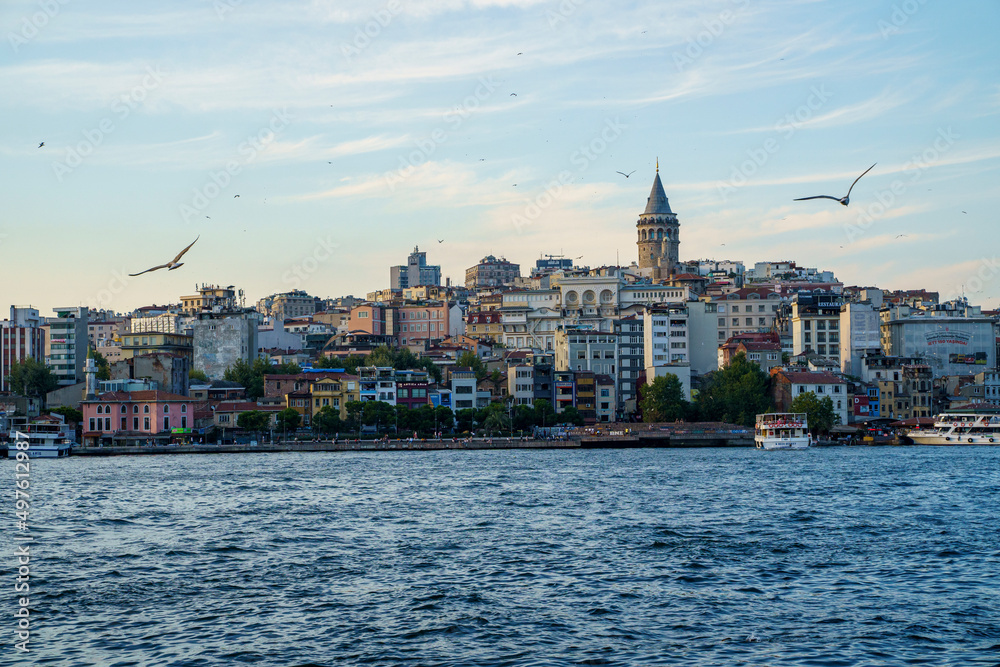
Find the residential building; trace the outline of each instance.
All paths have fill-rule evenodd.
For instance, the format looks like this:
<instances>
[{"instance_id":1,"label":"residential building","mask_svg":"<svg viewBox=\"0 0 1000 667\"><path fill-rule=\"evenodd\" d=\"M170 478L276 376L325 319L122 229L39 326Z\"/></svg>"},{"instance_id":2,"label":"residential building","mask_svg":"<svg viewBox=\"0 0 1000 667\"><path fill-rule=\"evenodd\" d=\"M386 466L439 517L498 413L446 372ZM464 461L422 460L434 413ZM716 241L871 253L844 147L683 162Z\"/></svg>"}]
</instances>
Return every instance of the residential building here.
<instances>
[{"instance_id":1,"label":"residential building","mask_svg":"<svg viewBox=\"0 0 1000 667\"><path fill-rule=\"evenodd\" d=\"M465 283L466 288L472 290L504 286L511 283L520 276L520 269L519 265L508 261L502 257L498 259L491 254L481 259L478 264L466 270Z\"/></svg>"},{"instance_id":2,"label":"residential building","mask_svg":"<svg viewBox=\"0 0 1000 667\"><path fill-rule=\"evenodd\" d=\"M842 372L859 377L862 373L862 359L868 355L879 354L882 350L880 336L880 322L878 306L869 301L867 302L848 302L841 305L840 322L840 368Z\"/></svg>"},{"instance_id":3,"label":"residential building","mask_svg":"<svg viewBox=\"0 0 1000 667\"><path fill-rule=\"evenodd\" d=\"M396 394L395 371L392 367L381 367L358 367L359 385L360 389L359 400L363 402L370 401L379 401L388 403L392 405L396 405Z\"/></svg>"},{"instance_id":4,"label":"residential building","mask_svg":"<svg viewBox=\"0 0 1000 667\"><path fill-rule=\"evenodd\" d=\"M847 382L831 373L819 371L775 370L772 375L772 394L776 409L780 412L791 412L792 401L799 395L812 392L820 399L829 397L833 404L834 413L839 420L838 424L847 424L849 417L853 410L853 395L849 395Z\"/></svg>"},{"instance_id":5,"label":"residential building","mask_svg":"<svg viewBox=\"0 0 1000 667\"><path fill-rule=\"evenodd\" d=\"M466 335L481 340L487 340L498 343L503 343L504 339L504 326L502 323L502 313L498 310L489 311L471 312L466 315Z\"/></svg>"},{"instance_id":6,"label":"residential building","mask_svg":"<svg viewBox=\"0 0 1000 667\"><path fill-rule=\"evenodd\" d=\"M881 310L881 327L883 350L888 355L914 357L922 357L937 377L952 375L973 375L986 369L996 368L997 358L996 334L993 319L981 315L979 307L971 307L964 301L954 301L920 310L905 306L895 306Z\"/></svg>"},{"instance_id":7,"label":"residential building","mask_svg":"<svg viewBox=\"0 0 1000 667\"><path fill-rule=\"evenodd\" d=\"M466 409L472 409L476 408L476 400L477 384L475 372L471 368L465 367L452 367L450 375L450 387L452 398L452 408L456 411Z\"/></svg>"},{"instance_id":8,"label":"residential building","mask_svg":"<svg viewBox=\"0 0 1000 667\"><path fill-rule=\"evenodd\" d=\"M611 332L596 331L578 326L568 326L557 329L555 336L554 366L556 370L588 371L593 373L617 375L617 360L618 336Z\"/></svg>"},{"instance_id":9,"label":"residential building","mask_svg":"<svg viewBox=\"0 0 1000 667\"><path fill-rule=\"evenodd\" d=\"M143 331L124 334L121 338L121 354L123 361L138 356L153 354L173 354L185 357L192 362L194 358L194 351L193 336L189 334L175 333L165 333L157 331Z\"/></svg>"},{"instance_id":10,"label":"residential building","mask_svg":"<svg viewBox=\"0 0 1000 667\"><path fill-rule=\"evenodd\" d=\"M174 429L194 429L194 415L195 401L191 398L159 390L141 391L120 391L105 393L82 401L80 409L83 414L83 443L87 446L110 445L168 444L174 437Z\"/></svg>"},{"instance_id":11,"label":"residential building","mask_svg":"<svg viewBox=\"0 0 1000 667\"><path fill-rule=\"evenodd\" d=\"M811 353L840 362L840 313L843 300L842 296L829 292L816 292L800 292L793 296L788 307L788 322L793 341L793 355Z\"/></svg>"},{"instance_id":12,"label":"residential building","mask_svg":"<svg viewBox=\"0 0 1000 667\"><path fill-rule=\"evenodd\" d=\"M341 419L347 420L346 403L360 401L360 376L343 373L337 373L314 379L308 383L308 392L296 392L287 394L288 400L292 400L292 396L301 401L300 393L306 393L311 407L311 413L307 425L311 422L311 418L326 406L337 411Z\"/></svg>"},{"instance_id":13,"label":"residential building","mask_svg":"<svg viewBox=\"0 0 1000 667\"><path fill-rule=\"evenodd\" d=\"M191 362L188 355L157 352L132 356L119 362L109 363L111 380L135 380L152 382L160 389L172 394L183 396L189 396Z\"/></svg>"},{"instance_id":14,"label":"residential building","mask_svg":"<svg viewBox=\"0 0 1000 667\"><path fill-rule=\"evenodd\" d=\"M193 367L204 372L210 378L217 379L222 377L227 369L239 361L251 362L257 358L259 348L257 334L262 315L253 310L244 311L202 312L198 314L198 319L192 323L193 337Z\"/></svg>"},{"instance_id":15,"label":"residential building","mask_svg":"<svg viewBox=\"0 0 1000 667\"><path fill-rule=\"evenodd\" d=\"M217 310L224 311L230 311L238 307L237 298L237 293L232 285L225 287L206 284L202 284L197 289L197 294L193 295L180 297L182 304L181 308L183 313L190 316L203 312L209 312Z\"/></svg>"},{"instance_id":16,"label":"residential building","mask_svg":"<svg viewBox=\"0 0 1000 667\"><path fill-rule=\"evenodd\" d=\"M597 386L595 373L588 371L574 371L576 402L575 406L586 424L590 425L597 422Z\"/></svg>"},{"instance_id":17,"label":"residential building","mask_svg":"<svg viewBox=\"0 0 1000 667\"><path fill-rule=\"evenodd\" d=\"M128 329L121 334L124 335L128 332L135 333L149 333L153 332L177 334L184 333L182 324L181 323L182 317L174 313L162 313L154 315L145 315L131 318Z\"/></svg>"},{"instance_id":18,"label":"residential building","mask_svg":"<svg viewBox=\"0 0 1000 667\"><path fill-rule=\"evenodd\" d=\"M22 362L29 358L43 364L45 360L45 336L39 311L30 307L10 306L10 319L0 322L0 392L10 391L9 379L10 369L13 364Z\"/></svg>"},{"instance_id":19,"label":"residential building","mask_svg":"<svg viewBox=\"0 0 1000 667\"><path fill-rule=\"evenodd\" d=\"M399 346L415 348L421 350L427 349L430 342L446 338L450 335L449 322L452 313L448 302L421 302L401 305L395 308L395 319L397 326L395 333Z\"/></svg>"},{"instance_id":20,"label":"residential building","mask_svg":"<svg viewBox=\"0 0 1000 667\"><path fill-rule=\"evenodd\" d=\"M600 423L604 423L617 421L616 379L610 375L602 374L595 375L595 420Z\"/></svg>"},{"instance_id":21,"label":"residential building","mask_svg":"<svg viewBox=\"0 0 1000 667\"><path fill-rule=\"evenodd\" d=\"M427 371L409 370L397 370L395 373L396 405L401 405L411 409L416 409L428 404L431 387Z\"/></svg>"},{"instance_id":22,"label":"residential building","mask_svg":"<svg viewBox=\"0 0 1000 667\"><path fill-rule=\"evenodd\" d=\"M684 304L646 308L643 322L645 373L647 384L652 384L656 377L671 374L676 375L681 382L685 396L689 401L691 397L691 373L688 310Z\"/></svg>"},{"instance_id":23,"label":"residential building","mask_svg":"<svg viewBox=\"0 0 1000 667\"><path fill-rule=\"evenodd\" d=\"M643 381L645 370L644 341L644 317L635 315L631 315L614 321L614 329L618 342L618 369L617 378L618 384L615 392L618 415L634 414L637 410L639 383Z\"/></svg>"},{"instance_id":24,"label":"residential building","mask_svg":"<svg viewBox=\"0 0 1000 667\"><path fill-rule=\"evenodd\" d=\"M782 299L780 295L769 288L757 287L746 287L714 298L710 301L716 304L718 330L716 339L721 343L743 333L769 331L775 328L775 322Z\"/></svg>"},{"instance_id":25,"label":"residential building","mask_svg":"<svg viewBox=\"0 0 1000 667\"><path fill-rule=\"evenodd\" d=\"M406 265L402 265L390 267L390 281L392 290L401 290L422 285L432 285L439 286L441 282L441 269L439 265L428 265L426 261L426 252L420 252L418 247L414 247L414 251L409 256Z\"/></svg>"},{"instance_id":26,"label":"residential building","mask_svg":"<svg viewBox=\"0 0 1000 667\"><path fill-rule=\"evenodd\" d=\"M349 333L364 333L379 336L388 335L386 306L379 304L365 303L356 305L351 309L348 327Z\"/></svg>"},{"instance_id":27,"label":"residential building","mask_svg":"<svg viewBox=\"0 0 1000 667\"><path fill-rule=\"evenodd\" d=\"M292 290L291 292L279 293L265 297L258 302L257 310L263 314L277 321L294 318L312 316L317 310L317 298L312 296L301 290Z\"/></svg>"},{"instance_id":28,"label":"residential building","mask_svg":"<svg viewBox=\"0 0 1000 667\"><path fill-rule=\"evenodd\" d=\"M560 291L556 289L547 290L516 290L504 292L501 297L501 304L499 310L503 327L503 344L510 349L532 349L550 351L554 350L556 329L562 320L562 315L559 304Z\"/></svg>"},{"instance_id":29,"label":"residential building","mask_svg":"<svg viewBox=\"0 0 1000 667\"><path fill-rule=\"evenodd\" d=\"M57 316L47 319L48 333L46 337L46 361L61 386L76 384L84 380L83 368L88 349L88 325L89 319L87 307L62 307L53 309Z\"/></svg>"}]
</instances>

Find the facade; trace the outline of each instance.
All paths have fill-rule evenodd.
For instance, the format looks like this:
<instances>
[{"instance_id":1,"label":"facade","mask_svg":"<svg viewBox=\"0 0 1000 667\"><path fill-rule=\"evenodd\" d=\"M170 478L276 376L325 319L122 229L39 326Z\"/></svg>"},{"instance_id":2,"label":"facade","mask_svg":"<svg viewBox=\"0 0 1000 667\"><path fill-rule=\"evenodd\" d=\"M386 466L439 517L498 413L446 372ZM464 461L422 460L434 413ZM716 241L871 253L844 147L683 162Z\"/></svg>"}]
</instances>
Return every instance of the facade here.
<instances>
[{"instance_id":1,"label":"facade","mask_svg":"<svg viewBox=\"0 0 1000 667\"><path fill-rule=\"evenodd\" d=\"M618 366L616 396L618 414L622 415L635 413L637 408L639 385L645 373L644 317L632 315L615 321L614 329L618 342Z\"/></svg>"},{"instance_id":2,"label":"facade","mask_svg":"<svg viewBox=\"0 0 1000 667\"><path fill-rule=\"evenodd\" d=\"M360 389L359 400L363 402L372 401L379 401L388 403L392 405L396 405L396 393L395 370L391 367L371 367L358 367L359 385Z\"/></svg>"},{"instance_id":3,"label":"facade","mask_svg":"<svg viewBox=\"0 0 1000 667\"><path fill-rule=\"evenodd\" d=\"M183 435L185 429L194 429L194 414L195 402L190 398L159 390L111 392L83 400L80 409L83 414L83 440L85 445L92 446L107 444L141 444L146 441L155 444L165 444L175 437L174 429L181 429L177 433Z\"/></svg>"},{"instance_id":4,"label":"facade","mask_svg":"<svg viewBox=\"0 0 1000 667\"><path fill-rule=\"evenodd\" d=\"M197 290L197 295L181 296L182 309L183 313L190 316L202 312L209 312L217 309L222 310L231 310L237 308L237 294L233 286L222 287L214 285L202 284Z\"/></svg>"},{"instance_id":5,"label":"facade","mask_svg":"<svg viewBox=\"0 0 1000 667\"><path fill-rule=\"evenodd\" d=\"M932 311L916 311L907 315L899 312L883 312L882 332L883 350L891 356L922 357L937 377L949 375L973 375L986 369L996 368L996 339L993 320L980 316L962 316L960 311L939 306Z\"/></svg>"},{"instance_id":6,"label":"facade","mask_svg":"<svg viewBox=\"0 0 1000 667\"><path fill-rule=\"evenodd\" d=\"M499 311L503 328L503 338L501 342L509 349L529 349L553 351L555 343L555 331L563 319L559 303L560 290L519 290L503 292Z\"/></svg>"},{"instance_id":7,"label":"facade","mask_svg":"<svg viewBox=\"0 0 1000 667\"><path fill-rule=\"evenodd\" d=\"M121 345L122 358L126 360L139 356L151 354L174 354L186 357L193 361L193 337L187 334L173 333L165 333L154 331L147 332L129 333L122 336Z\"/></svg>"},{"instance_id":8,"label":"facade","mask_svg":"<svg viewBox=\"0 0 1000 667\"><path fill-rule=\"evenodd\" d=\"M426 261L426 252L420 252L419 248L415 246L414 251L410 254L406 265L402 265L390 267L390 281L392 290L400 290L425 285L439 286L441 282L441 269L439 265L428 265Z\"/></svg>"},{"instance_id":9,"label":"facade","mask_svg":"<svg viewBox=\"0 0 1000 667\"><path fill-rule=\"evenodd\" d=\"M130 321L128 331L132 333L148 333L153 332L178 334L183 333L181 323L181 316L171 313L160 313L162 314L137 317L133 317Z\"/></svg>"},{"instance_id":10,"label":"facade","mask_svg":"<svg viewBox=\"0 0 1000 667\"><path fill-rule=\"evenodd\" d=\"M117 321L99 321L90 320L88 323L88 340L90 346L96 348L108 345L118 334L122 323Z\"/></svg>"},{"instance_id":11,"label":"facade","mask_svg":"<svg viewBox=\"0 0 1000 667\"><path fill-rule=\"evenodd\" d=\"M33 308L10 306L10 319L0 322L0 392L10 391L9 374L12 365L30 358L40 363L45 363L45 336L39 311Z\"/></svg>"},{"instance_id":12,"label":"facade","mask_svg":"<svg viewBox=\"0 0 1000 667\"><path fill-rule=\"evenodd\" d=\"M466 317L466 335L480 340L487 340L498 343L502 343L504 339L504 328L502 322L502 313L498 310L468 313Z\"/></svg>"},{"instance_id":13,"label":"facade","mask_svg":"<svg viewBox=\"0 0 1000 667\"><path fill-rule=\"evenodd\" d=\"M401 405L411 409L417 409L424 405L429 404L431 388L427 371L411 370L396 370L395 375L396 385L396 405Z\"/></svg>"},{"instance_id":14,"label":"facade","mask_svg":"<svg viewBox=\"0 0 1000 667\"><path fill-rule=\"evenodd\" d=\"M169 393L182 396L188 396L189 394L191 362L189 357L181 354L163 353L149 353L135 356L109 365L112 380L143 380L155 383L156 387Z\"/></svg>"},{"instance_id":15,"label":"facade","mask_svg":"<svg viewBox=\"0 0 1000 667\"><path fill-rule=\"evenodd\" d=\"M451 369L450 385L452 400L452 410L474 409L476 406L476 401L477 383L475 374L471 368L463 367L456 367Z\"/></svg>"},{"instance_id":16,"label":"facade","mask_svg":"<svg viewBox=\"0 0 1000 667\"><path fill-rule=\"evenodd\" d=\"M679 223L677 217L671 210L660 179L658 165L646 207L636 223L637 231L638 263L640 273L655 281L665 279L673 273L678 262L679 244Z\"/></svg>"},{"instance_id":17,"label":"facade","mask_svg":"<svg viewBox=\"0 0 1000 667\"><path fill-rule=\"evenodd\" d=\"M316 311L317 299L301 290L294 290L290 292L275 294L261 299L258 303L257 310L263 314L272 318L277 321L299 317L305 317L313 315Z\"/></svg>"},{"instance_id":18,"label":"facade","mask_svg":"<svg viewBox=\"0 0 1000 667\"><path fill-rule=\"evenodd\" d=\"M65 307L53 309L57 316L48 319L48 334L46 340L46 353L47 363L62 386L72 385L84 380L83 368L88 349L88 325L89 319L87 307Z\"/></svg>"},{"instance_id":19,"label":"facade","mask_svg":"<svg viewBox=\"0 0 1000 667\"><path fill-rule=\"evenodd\" d=\"M578 372L586 371L597 374L617 375L617 363L618 337L612 332L604 332L572 326L557 329L555 337L554 366L556 370L562 371L571 370Z\"/></svg>"},{"instance_id":20,"label":"facade","mask_svg":"<svg viewBox=\"0 0 1000 667\"><path fill-rule=\"evenodd\" d=\"M880 353L882 349L880 337L880 321L878 309L870 302L851 302L842 304L840 318L840 350L841 372L860 377L862 373L862 359L866 356Z\"/></svg>"},{"instance_id":21,"label":"facade","mask_svg":"<svg viewBox=\"0 0 1000 667\"><path fill-rule=\"evenodd\" d=\"M204 372L209 378L220 379L228 368L240 360L251 362L257 357L259 347L257 333L262 316L255 311L221 313L201 313L198 320L192 323L193 335L193 367Z\"/></svg>"},{"instance_id":22,"label":"facade","mask_svg":"<svg viewBox=\"0 0 1000 667\"><path fill-rule=\"evenodd\" d=\"M425 349L431 341L443 339L449 337L449 321L451 312L447 302L427 302L402 305L395 308L396 336L399 345Z\"/></svg>"},{"instance_id":23,"label":"facade","mask_svg":"<svg viewBox=\"0 0 1000 667\"><path fill-rule=\"evenodd\" d=\"M590 425L596 423L597 419L597 386L595 373L588 371L575 371L574 375L576 394L576 402L575 406L583 419L585 424Z\"/></svg>"},{"instance_id":24,"label":"facade","mask_svg":"<svg viewBox=\"0 0 1000 667\"><path fill-rule=\"evenodd\" d=\"M386 307L379 304L359 304L351 309L348 327L349 333L364 333L378 336L387 335Z\"/></svg>"},{"instance_id":25,"label":"facade","mask_svg":"<svg viewBox=\"0 0 1000 667\"><path fill-rule=\"evenodd\" d=\"M508 261L502 257L498 259L491 254L481 259L478 264L466 270L465 283L466 288L472 290L497 287L513 283L520 275L520 269L519 265Z\"/></svg>"},{"instance_id":26,"label":"facade","mask_svg":"<svg viewBox=\"0 0 1000 667\"><path fill-rule=\"evenodd\" d=\"M768 288L754 287L747 287L716 297L711 301L717 305L718 342L721 343L743 333L769 331L775 328L779 307L782 302L781 295Z\"/></svg>"},{"instance_id":27,"label":"facade","mask_svg":"<svg viewBox=\"0 0 1000 667\"><path fill-rule=\"evenodd\" d=\"M360 377L342 373L317 379L308 383L307 400L311 407L310 417L314 416L325 407L329 407L337 411L342 421L347 419L346 403L360 401ZM289 399L300 394L288 394ZM311 424L311 418L305 422Z\"/></svg>"},{"instance_id":28,"label":"facade","mask_svg":"<svg viewBox=\"0 0 1000 667\"><path fill-rule=\"evenodd\" d=\"M600 423L605 423L617 421L617 414L616 382L615 378L609 375L600 374L595 376L596 391L595 402L595 420Z\"/></svg>"},{"instance_id":29,"label":"facade","mask_svg":"<svg viewBox=\"0 0 1000 667\"><path fill-rule=\"evenodd\" d=\"M848 424L849 415L853 412L853 395L848 394L846 382L831 373L819 371L801 371L779 370L772 374L772 392L777 412L791 412L792 400L801 394L812 392L820 399L829 397L833 404L834 412L839 420L838 424Z\"/></svg>"},{"instance_id":30,"label":"facade","mask_svg":"<svg viewBox=\"0 0 1000 667\"><path fill-rule=\"evenodd\" d=\"M840 362L840 313L843 299L840 295L829 292L801 292L793 296L789 308L789 327L793 342L793 356L805 353L811 353Z\"/></svg>"}]
</instances>

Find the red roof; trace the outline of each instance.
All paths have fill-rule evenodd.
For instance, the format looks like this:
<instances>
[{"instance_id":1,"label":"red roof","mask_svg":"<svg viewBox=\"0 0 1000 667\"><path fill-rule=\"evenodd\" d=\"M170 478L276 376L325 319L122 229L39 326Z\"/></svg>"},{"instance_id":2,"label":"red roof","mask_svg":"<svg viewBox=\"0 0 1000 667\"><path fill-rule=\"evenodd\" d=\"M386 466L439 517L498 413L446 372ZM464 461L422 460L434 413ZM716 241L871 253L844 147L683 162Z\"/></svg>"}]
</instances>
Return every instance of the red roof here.
<instances>
[{"instance_id":1,"label":"red roof","mask_svg":"<svg viewBox=\"0 0 1000 667\"><path fill-rule=\"evenodd\" d=\"M776 372L776 375L786 378L789 382L799 384L847 384L844 380L826 371L790 371L784 370Z\"/></svg>"},{"instance_id":2,"label":"red roof","mask_svg":"<svg viewBox=\"0 0 1000 667\"><path fill-rule=\"evenodd\" d=\"M81 403L131 402L195 402L190 396L184 396L160 390L142 390L140 391L120 391L108 392L100 395L93 399L85 400Z\"/></svg>"}]
</instances>

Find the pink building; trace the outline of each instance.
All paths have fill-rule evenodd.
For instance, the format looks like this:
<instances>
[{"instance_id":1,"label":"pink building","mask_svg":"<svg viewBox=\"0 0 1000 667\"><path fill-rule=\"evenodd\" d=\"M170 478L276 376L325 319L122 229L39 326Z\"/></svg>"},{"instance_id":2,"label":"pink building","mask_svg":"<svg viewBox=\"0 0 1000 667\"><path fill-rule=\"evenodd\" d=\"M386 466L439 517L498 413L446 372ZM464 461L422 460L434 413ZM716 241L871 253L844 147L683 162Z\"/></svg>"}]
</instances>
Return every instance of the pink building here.
<instances>
[{"instance_id":1,"label":"pink building","mask_svg":"<svg viewBox=\"0 0 1000 667\"><path fill-rule=\"evenodd\" d=\"M448 337L449 325L449 310L447 302L434 302L404 305L396 308L396 335L399 345L405 347L416 347L424 349L428 341L440 340Z\"/></svg>"},{"instance_id":2,"label":"pink building","mask_svg":"<svg viewBox=\"0 0 1000 667\"><path fill-rule=\"evenodd\" d=\"M84 446L95 446L107 444L135 445L148 443L155 444L165 444L174 439L184 439L194 427L194 411L196 402L189 397L158 390L124 391L107 393L81 402L81 410L83 414L82 434Z\"/></svg>"},{"instance_id":3,"label":"pink building","mask_svg":"<svg viewBox=\"0 0 1000 667\"><path fill-rule=\"evenodd\" d=\"M386 314L385 307L381 305L371 304L362 304L351 309L348 329L349 333L361 332L376 335L386 335Z\"/></svg>"}]
</instances>

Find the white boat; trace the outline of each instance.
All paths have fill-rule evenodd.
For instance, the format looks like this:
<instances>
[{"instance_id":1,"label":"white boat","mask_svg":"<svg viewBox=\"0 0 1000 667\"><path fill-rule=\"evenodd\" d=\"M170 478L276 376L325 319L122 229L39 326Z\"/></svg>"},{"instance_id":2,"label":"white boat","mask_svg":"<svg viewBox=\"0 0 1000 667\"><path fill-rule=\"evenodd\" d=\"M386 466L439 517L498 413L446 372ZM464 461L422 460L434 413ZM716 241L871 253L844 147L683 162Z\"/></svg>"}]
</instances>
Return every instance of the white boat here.
<instances>
[{"instance_id":1,"label":"white boat","mask_svg":"<svg viewBox=\"0 0 1000 667\"><path fill-rule=\"evenodd\" d=\"M21 428L9 431L8 458L15 458L18 451L26 451L30 458L57 458L69 456L73 446L74 428L66 424L60 416L51 415L36 418ZM23 442L26 438L28 443L28 450L17 449L16 442Z\"/></svg>"},{"instance_id":2,"label":"white boat","mask_svg":"<svg viewBox=\"0 0 1000 667\"><path fill-rule=\"evenodd\" d=\"M755 442L758 449L774 450L779 449L804 449L810 447L812 442L807 423L807 415L803 413L768 413L756 415Z\"/></svg>"},{"instance_id":3,"label":"white boat","mask_svg":"<svg viewBox=\"0 0 1000 667\"><path fill-rule=\"evenodd\" d=\"M916 445L953 445L964 444L981 445L1000 444L1000 415L965 413L943 413L936 416L933 427L929 429L907 429L906 434Z\"/></svg>"}]
</instances>

